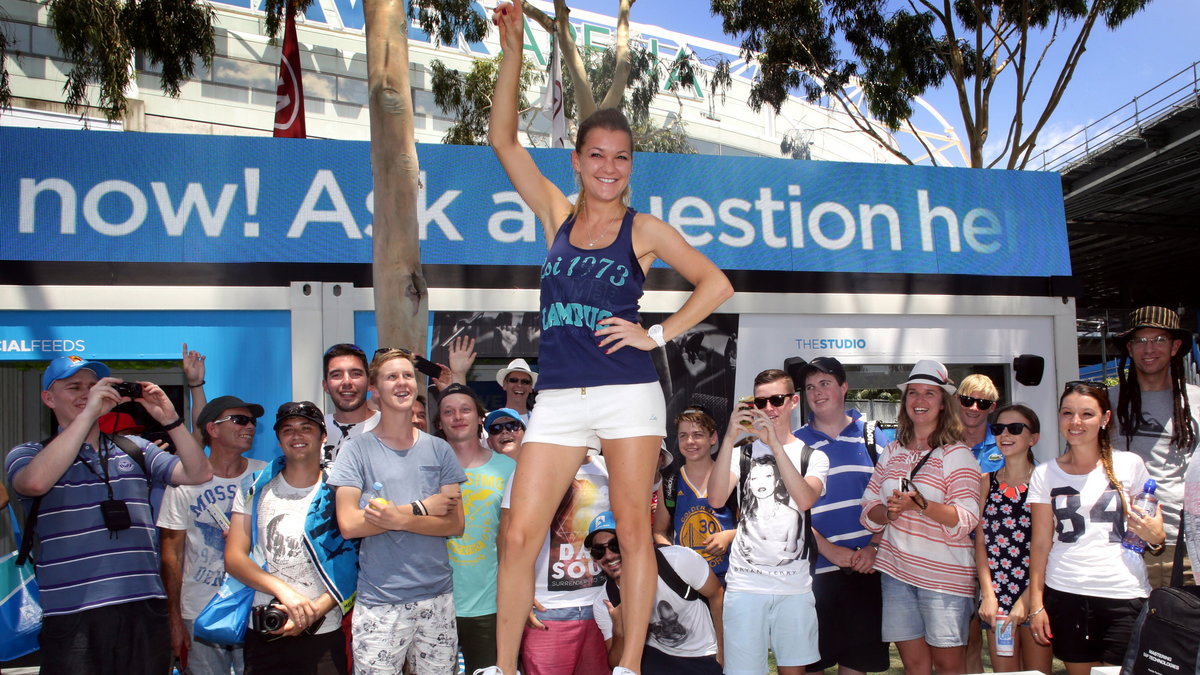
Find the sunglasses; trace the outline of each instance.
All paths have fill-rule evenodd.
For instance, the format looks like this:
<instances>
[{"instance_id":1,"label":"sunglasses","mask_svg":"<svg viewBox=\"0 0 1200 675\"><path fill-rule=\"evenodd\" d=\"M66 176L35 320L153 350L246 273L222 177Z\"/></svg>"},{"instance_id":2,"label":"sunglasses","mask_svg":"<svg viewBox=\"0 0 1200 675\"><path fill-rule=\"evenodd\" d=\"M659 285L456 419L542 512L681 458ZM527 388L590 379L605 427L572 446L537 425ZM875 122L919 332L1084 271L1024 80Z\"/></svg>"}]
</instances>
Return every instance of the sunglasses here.
<instances>
[{"instance_id":1,"label":"sunglasses","mask_svg":"<svg viewBox=\"0 0 1200 675\"><path fill-rule=\"evenodd\" d=\"M228 421L230 421L239 426L256 425L256 418L248 415L238 414L232 414L217 419L212 422L215 424L219 424Z\"/></svg>"},{"instance_id":2,"label":"sunglasses","mask_svg":"<svg viewBox=\"0 0 1200 675\"><path fill-rule=\"evenodd\" d=\"M1151 344L1158 345L1162 345L1167 343L1172 339L1166 336L1161 335L1151 338L1146 337L1132 338L1126 343L1131 347L1137 347L1146 346Z\"/></svg>"},{"instance_id":3,"label":"sunglasses","mask_svg":"<svg viewBox=\"0 0 1200 675\"><path fill-rule=\"evenodd\" d=\"M410 350L405 348L385 347L380 347L374 352L374 356L376 357L393 351L397 351L410 356L414 353Z\"/></svg>"},{"instance_id":4,"label":"sunglasses","mask_svg":"<svg viewBox=\"0 0 1200 675\"><path fill-rule=\"evenodd\" d=\"M510 421L509 422L495 423L487 427L488 435L497 435L506 432L515 432L525 428L520 422Z\"/></svg>"},{"instance_id":5,"label":"sunglasses","mask_svg":"<svg viewBox=\"0 0 1200 675\"><path fill-rule=\"evenodd\" d=\"M765 409L769 403L772 406L778 408L783 406L787 400L791 398L792 394L782 394L765 397L754 397L754 405L759 409Z\"/></svg>"},{"instance_id":6,"label":"sunglasses","mask_svg":"<svg viewBox=\"0 0 1200 675\"><path fill-rule=\"evenodd\" d=\"M531 379L512 377L506 378L507 383L514 384L523 385L528 386L533 384Z\"/></svg>"},{"instance_id":7,"label":"sunglasses","mask_svg":"<svg viewBox=\"0 0 1200 675\"><path fill-rule=\"evenodd\" d=\"M1077 386L1083 386L1101 389L1107 391L1108 387L1106 382L1098 380L1074 380L1066 383L1064 390L1065 391L1069 390Z\"/></svg>"},{"instance_id":8,"label":"sunglasses","mask_svg":"<svg viewBox=\"0 0 1200 675\"><path fill-rule=\"evenodd\" d=\"M994 436L998 436L1006 431L1012 435L1020 435L1024 430L1029 429L1029 425L1022 422L1015 422L1013 423L994 423L989 425L990 430Z\"/></svg>"},{"instance_id":9,"label":"sunglasses","mask_svg":"<svg viewBox=\"0 0 1200 675\"><path fill-rule=\"evenodd\" d=\"M606 544L595 544L589 547L589 552L593 560L599 560L604 557L606 551L611 551L613 554L620 555L620 550L617 539L613 538Z\"/></svg>"},{"instance_id":10,"label":"sunglasses","mask_svg":"<svg viewBox=\"0 0 1200 675\"><path fill-rule=\"evenodd\" d=\"M973 404L981 411L987 411L997 402L992 400L963 395L959 395L958 397L962 406L965 408L970 408Z\"/></svg>"},{"instance_id":11,"label":"sunglasses","mask_svg":"<svg viewBox=\"0 0 1200 675\"><path fill-rule=\"evenodd\" d=\"M923 512L929 503L927 501L919 491L916 486L915 483L908 478L901 478L901 492L909 492L913 493L912 500Z\"/></svg>"}]
</instances>

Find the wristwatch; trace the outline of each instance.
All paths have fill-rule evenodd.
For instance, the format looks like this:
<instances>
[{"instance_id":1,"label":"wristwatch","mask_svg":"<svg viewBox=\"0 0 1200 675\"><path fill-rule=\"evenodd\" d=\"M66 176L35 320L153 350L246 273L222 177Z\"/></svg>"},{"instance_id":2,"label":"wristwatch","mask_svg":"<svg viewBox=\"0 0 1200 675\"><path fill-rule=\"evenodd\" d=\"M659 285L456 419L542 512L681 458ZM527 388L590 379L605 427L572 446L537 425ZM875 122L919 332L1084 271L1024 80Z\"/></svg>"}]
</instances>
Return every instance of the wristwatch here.
<instances>
[{"instance_id":1,"label":"wristwatch","mask_svg":"<svg viewBox=\"0 0 1200 675\"><path fill-rule=\"evenodd\" d=\"M663 332L663 328L661 324L657 324L647 328L647 334L656 344L660 348L665 347L666 342L665 341Z\"/></svg>"}]
</instances>

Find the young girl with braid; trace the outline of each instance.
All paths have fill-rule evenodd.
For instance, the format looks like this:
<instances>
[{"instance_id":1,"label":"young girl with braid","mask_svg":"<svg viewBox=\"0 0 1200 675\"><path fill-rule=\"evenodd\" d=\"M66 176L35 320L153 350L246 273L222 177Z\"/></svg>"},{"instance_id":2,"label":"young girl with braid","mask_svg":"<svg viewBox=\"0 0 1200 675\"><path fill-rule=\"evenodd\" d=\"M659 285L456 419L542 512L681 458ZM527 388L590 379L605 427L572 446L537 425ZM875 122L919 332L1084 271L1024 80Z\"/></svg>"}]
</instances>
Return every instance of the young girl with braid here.
<instances>
[{"instance_id":1,"label":"young girl with braid","mask_svg":"<svg viewBox=\"0 0 1200 675\"><path fill-rule=\"evenodd\" d=\"M1106 389L1096 383L1070 382L1059 401L1058 423L1068 449L1062 456L1035 468L1030 483L1028 502L1032 505L1033 529L1030 587L1030 626L1033 638L1041 644L1050 644L1071 675L1088 673L1097 664L1121 664L1134 622L1150 589L1142 557L1120 546L1127 527L1147 541L1147 551L1161 550L1165 540L1161 509L1147 515L1130 506L1130 497L1141 492L1148 475L1141 457L1125 451L1113 452L1111 437L1112 412Z\"/></svg>"}]
</instances>

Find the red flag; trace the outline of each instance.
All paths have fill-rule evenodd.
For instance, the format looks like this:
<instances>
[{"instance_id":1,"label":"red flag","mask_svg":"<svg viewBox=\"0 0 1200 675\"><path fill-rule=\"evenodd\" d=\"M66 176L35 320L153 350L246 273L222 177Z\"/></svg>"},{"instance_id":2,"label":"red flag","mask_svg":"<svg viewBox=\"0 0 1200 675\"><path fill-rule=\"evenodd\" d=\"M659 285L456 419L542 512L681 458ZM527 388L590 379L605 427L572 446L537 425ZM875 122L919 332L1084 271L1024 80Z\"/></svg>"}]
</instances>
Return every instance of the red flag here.
<instances>
[{"instance_id":1,"label":"red flag","mask_svg":"<svg viewBox=\"0 0 1200 675\"><path fill-rule=\"evenodd\" d=\"M274 137L306 138L304 103L298 42L295 24L295 9L293 4L289 2L286 17L285 33L278 79Z\"/></svg>"}]
</instances>

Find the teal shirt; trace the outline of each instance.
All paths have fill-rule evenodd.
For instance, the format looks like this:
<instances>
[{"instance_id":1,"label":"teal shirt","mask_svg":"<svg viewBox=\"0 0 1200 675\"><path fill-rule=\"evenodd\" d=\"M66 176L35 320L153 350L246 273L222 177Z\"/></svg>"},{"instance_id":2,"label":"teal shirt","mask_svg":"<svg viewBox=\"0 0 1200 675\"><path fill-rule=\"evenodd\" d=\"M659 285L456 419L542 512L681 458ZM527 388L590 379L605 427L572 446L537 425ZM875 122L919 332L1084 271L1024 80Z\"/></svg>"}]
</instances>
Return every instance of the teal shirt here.
<instances>
[{"instance_id":1,"label":"teal shirt","mask_svg":"<svg viewBox=\"0 0 1200 675\"><path fill-rule=\"evenodd\" d=\"M515 470L516 462L507 456L493 452L491 458L482 466L466 469L467 481L462 484L462 502L466 527L462 536L449 539L447 544L453 575L454 600L456 615L462 617L486 616L497 612L496 601L498 566L497 546L502 498L507 484Z\"/></svg>"}]
</instances>

